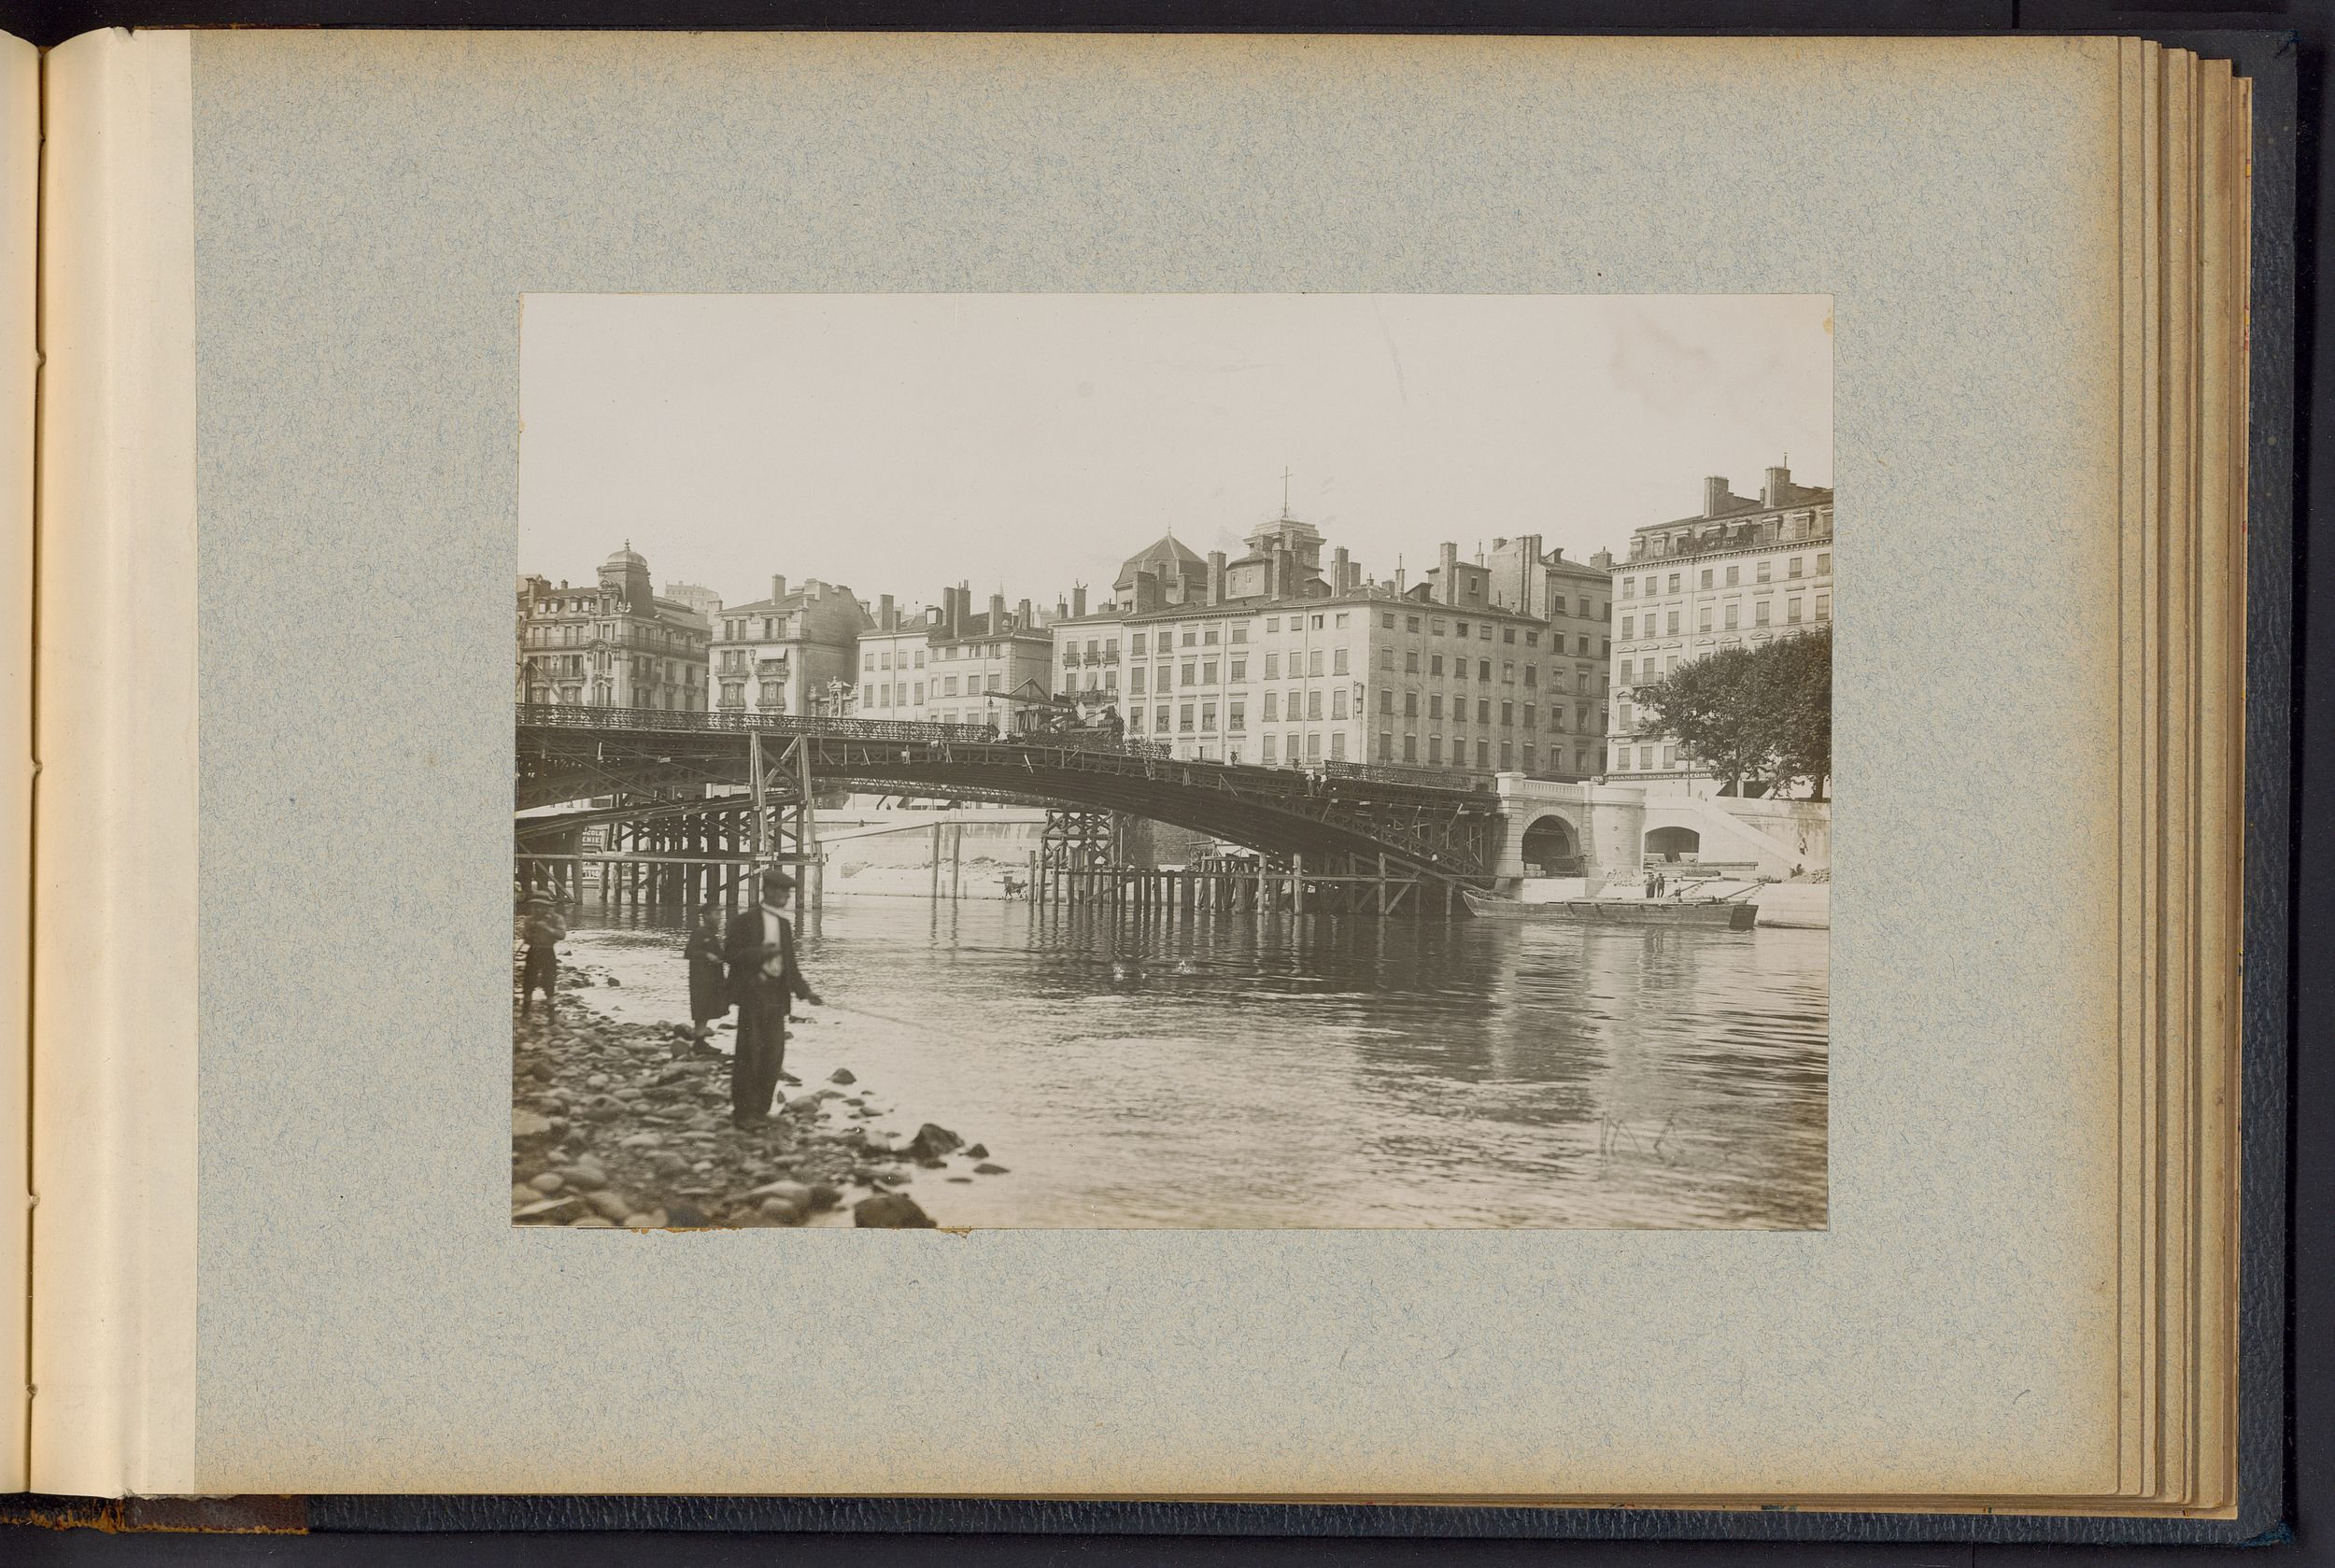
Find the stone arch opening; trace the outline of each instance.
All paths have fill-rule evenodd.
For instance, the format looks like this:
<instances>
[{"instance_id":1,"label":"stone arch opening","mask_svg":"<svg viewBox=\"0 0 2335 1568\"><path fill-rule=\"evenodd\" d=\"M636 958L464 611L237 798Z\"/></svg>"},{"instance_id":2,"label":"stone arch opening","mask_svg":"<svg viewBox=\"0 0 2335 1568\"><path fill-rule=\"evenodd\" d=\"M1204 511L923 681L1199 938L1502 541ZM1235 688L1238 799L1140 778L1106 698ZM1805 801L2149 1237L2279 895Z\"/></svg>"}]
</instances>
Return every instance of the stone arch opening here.
<instances>
[{"instance_id":1,"label":"stone arch opening","mask_svg":"<svg viewBox=\"0 0 2335 1568\"><path fill-rule=\"evenodd\" d=\"M1580 851L1578 839L1571 824L1560 815L1546 815L1535 820L1523 831L1519 851L1527 875L1550 877L1578 875L1580 869Z\"/></svg>"},{"instance_id":2,"label":"stone arch opening","mask_svg":"<svg viewBox=\"0 0 2335 1568\"><path fill-rule=\"evenodd\" d=\"M1680 826L1666 826L1649 830L1645 836L1645 853L1648 859L1670 862L1677 862L1700 854L1700 833L1695 829Z\"/></svg>"}]
</instances>

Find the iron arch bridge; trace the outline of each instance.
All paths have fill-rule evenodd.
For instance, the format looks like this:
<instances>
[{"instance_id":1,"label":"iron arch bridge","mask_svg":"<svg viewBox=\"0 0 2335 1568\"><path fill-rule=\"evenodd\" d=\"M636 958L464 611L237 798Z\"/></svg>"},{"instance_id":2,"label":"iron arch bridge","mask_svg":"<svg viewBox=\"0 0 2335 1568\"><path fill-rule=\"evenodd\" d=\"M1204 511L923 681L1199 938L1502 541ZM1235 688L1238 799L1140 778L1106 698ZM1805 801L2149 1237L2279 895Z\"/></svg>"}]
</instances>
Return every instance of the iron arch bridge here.
<instances>
[{"instance_id":1,"label":"iron arch bridge","mask_svg":"<svg viewBox=\"0 0 2335 1568\"><path fill-rule=\"evenodd\" d=\"M570 802L606 801L595 808L518 820L519 845L595 824L633 825L745 810L760 762L760 796L768 807L800 806L811 791L840 789L1004 802L1150 818L1327 873L1380 866L1424 880L1479 886L1491 881L1503 831L1496 796L1421 771L1332 763L1321 772L1218 762L1175 760L1163 745L1076 734L998 734L984 727L731 713L689 713L573 705L520 705L517 711L515 807L522 813Z\"/></svg>"}]
</instances>

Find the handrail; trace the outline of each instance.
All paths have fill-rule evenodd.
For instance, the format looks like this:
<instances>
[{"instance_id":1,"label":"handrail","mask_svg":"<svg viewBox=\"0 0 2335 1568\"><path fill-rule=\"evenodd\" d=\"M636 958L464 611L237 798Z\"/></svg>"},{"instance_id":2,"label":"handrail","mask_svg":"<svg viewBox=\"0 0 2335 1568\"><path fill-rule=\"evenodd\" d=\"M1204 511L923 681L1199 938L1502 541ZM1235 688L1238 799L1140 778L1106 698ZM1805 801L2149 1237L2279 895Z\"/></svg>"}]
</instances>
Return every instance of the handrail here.
<instances>
[{"instance_id":1,"label":"handrail","mask_svg":"<svg viewBox=\"0 0 2335 1568\"><path fill-rule=\"evenodd\" d=\"M1127 756L1148 762L1177 762L1171 743L1093 731L1001 733L986 726L764 713L737 711L683 712L582 704L521 704L515 705L517 725L576 729L620 729L683 734L746 733L895 742L934 742L954 745L1010 748L1018 753L1047 750ZM1342 779L1479 796L1491 792L1490 777L1437 772L1432 770L1328 762L1316 770L1272 768L1193 759L1178 765L1301 781L1327 782Z\"/></svg>"},{"instance_id":2,"label":"handrail","mask_svg":"<svg viewBox=\"0 0 2335 1568\"><path fill-rule=\"evenodd\" d=\"M784 735L824 735L853 739L918 741L987 741L995 738L987 727L904 721L873 720L818 715L808 716L725 710L689 712L576 704L517 704L518 724L551 727L617 728L673 732L757 732Z\"/></svg>"},{"instance_id":3,"label":"handrail","mask_svg":"<svg viewBox=\"0 0 2335 1568\"><path fill-rule=\"evenodd\" d=\"M1169 746L1131 739L1114 740L1102 732L1001 733L988 726L757 713L736 709L689 712L575 704L516 704L517 722L522 726L573 728L630 729L674 733L756 732L771 735L828 737L850 740L946 742L960 744L999 744L1114 753L1148 757L1168 757Z\"/></svg>"},{"instance_id":4,"label":"handrail","mask_svg":"<svg viewBox=\"0 0 2335 1568\"><path fill-rule=\"evenodd\" d=\"M1331 778L1351 778L1369 782L1412 784L1476 792L1487 792L1492 786L1490 776L1461 770L1447 770L1394 764L1369 764L1333 760L1321 765L1324 775Z\"/></svg>"}]
</instances>

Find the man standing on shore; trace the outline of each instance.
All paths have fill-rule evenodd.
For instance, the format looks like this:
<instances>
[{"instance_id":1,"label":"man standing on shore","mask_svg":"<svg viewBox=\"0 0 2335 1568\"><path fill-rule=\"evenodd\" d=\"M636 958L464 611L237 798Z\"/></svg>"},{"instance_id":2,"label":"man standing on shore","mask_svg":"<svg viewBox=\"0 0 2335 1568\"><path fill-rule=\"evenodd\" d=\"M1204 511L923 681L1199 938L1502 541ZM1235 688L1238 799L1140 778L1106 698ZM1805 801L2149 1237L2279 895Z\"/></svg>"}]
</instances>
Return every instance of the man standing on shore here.
<instances>
[{"instance_id":1,"label":"man standing on shore","mask_svg":"<svg viewBox=\"0 0 2335 1568\"><path fill-rule=\"evenodd\" d=\"M731 995L740 1010L731 1067L733 1124L747 1131L767 1125L772 1096L782 1073L787 1022L795 996L816 1005L821 998L808 987L797 965L793 929L781 912L785 894L794 887L793 879L775 866L763 871L758 880L758 904L730 920L726 936Z\"/></svg>"},{"instance_id":2,"label":"man standing on shore","mask_svg":"<svg viewBox=\"0 0 2335 1568\"><path fill-rule=\"evenodd\" d=\"M534 991L540 987L544 993L546 1023L556 1018L557 942L567 936L567 927L547 896L531 892L523 903L523 936L526 946L521 976L521 1020L529 1018Z\"/></svg>"}]
</instances>

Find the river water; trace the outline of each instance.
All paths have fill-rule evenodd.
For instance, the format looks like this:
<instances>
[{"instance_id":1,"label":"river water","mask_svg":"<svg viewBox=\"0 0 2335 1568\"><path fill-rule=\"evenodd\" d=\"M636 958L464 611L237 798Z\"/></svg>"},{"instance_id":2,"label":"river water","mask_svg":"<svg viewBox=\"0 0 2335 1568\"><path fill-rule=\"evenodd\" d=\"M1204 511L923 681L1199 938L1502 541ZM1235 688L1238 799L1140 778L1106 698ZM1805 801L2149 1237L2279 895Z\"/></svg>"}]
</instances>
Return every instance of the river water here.
<instances>
[{"instance_id":1,"label":"river water","mask_svg":"<svg viewBox=\"0 0 2335 1568\"><path fill-rule=\"evenodd\" d=\"M847 1066L886 1112L878 1127L905 1134L929 1120L984 1145L1008 1173L950 1183L942 1171L920 1171L911 1192L941 1225L1078 1227L1822 1227L1827 1214L1827 932L1773 928L1738 932L1203 913L1173 920L1081 909L831 893L801 934L802 968L828 1005L804 1009L786 1065L810 1086ZM595 916L587 906L567 946L572 960L620 978L590 1002L627 1021L686 1018L681 923Z\"/></svg>"}]
</instances>

